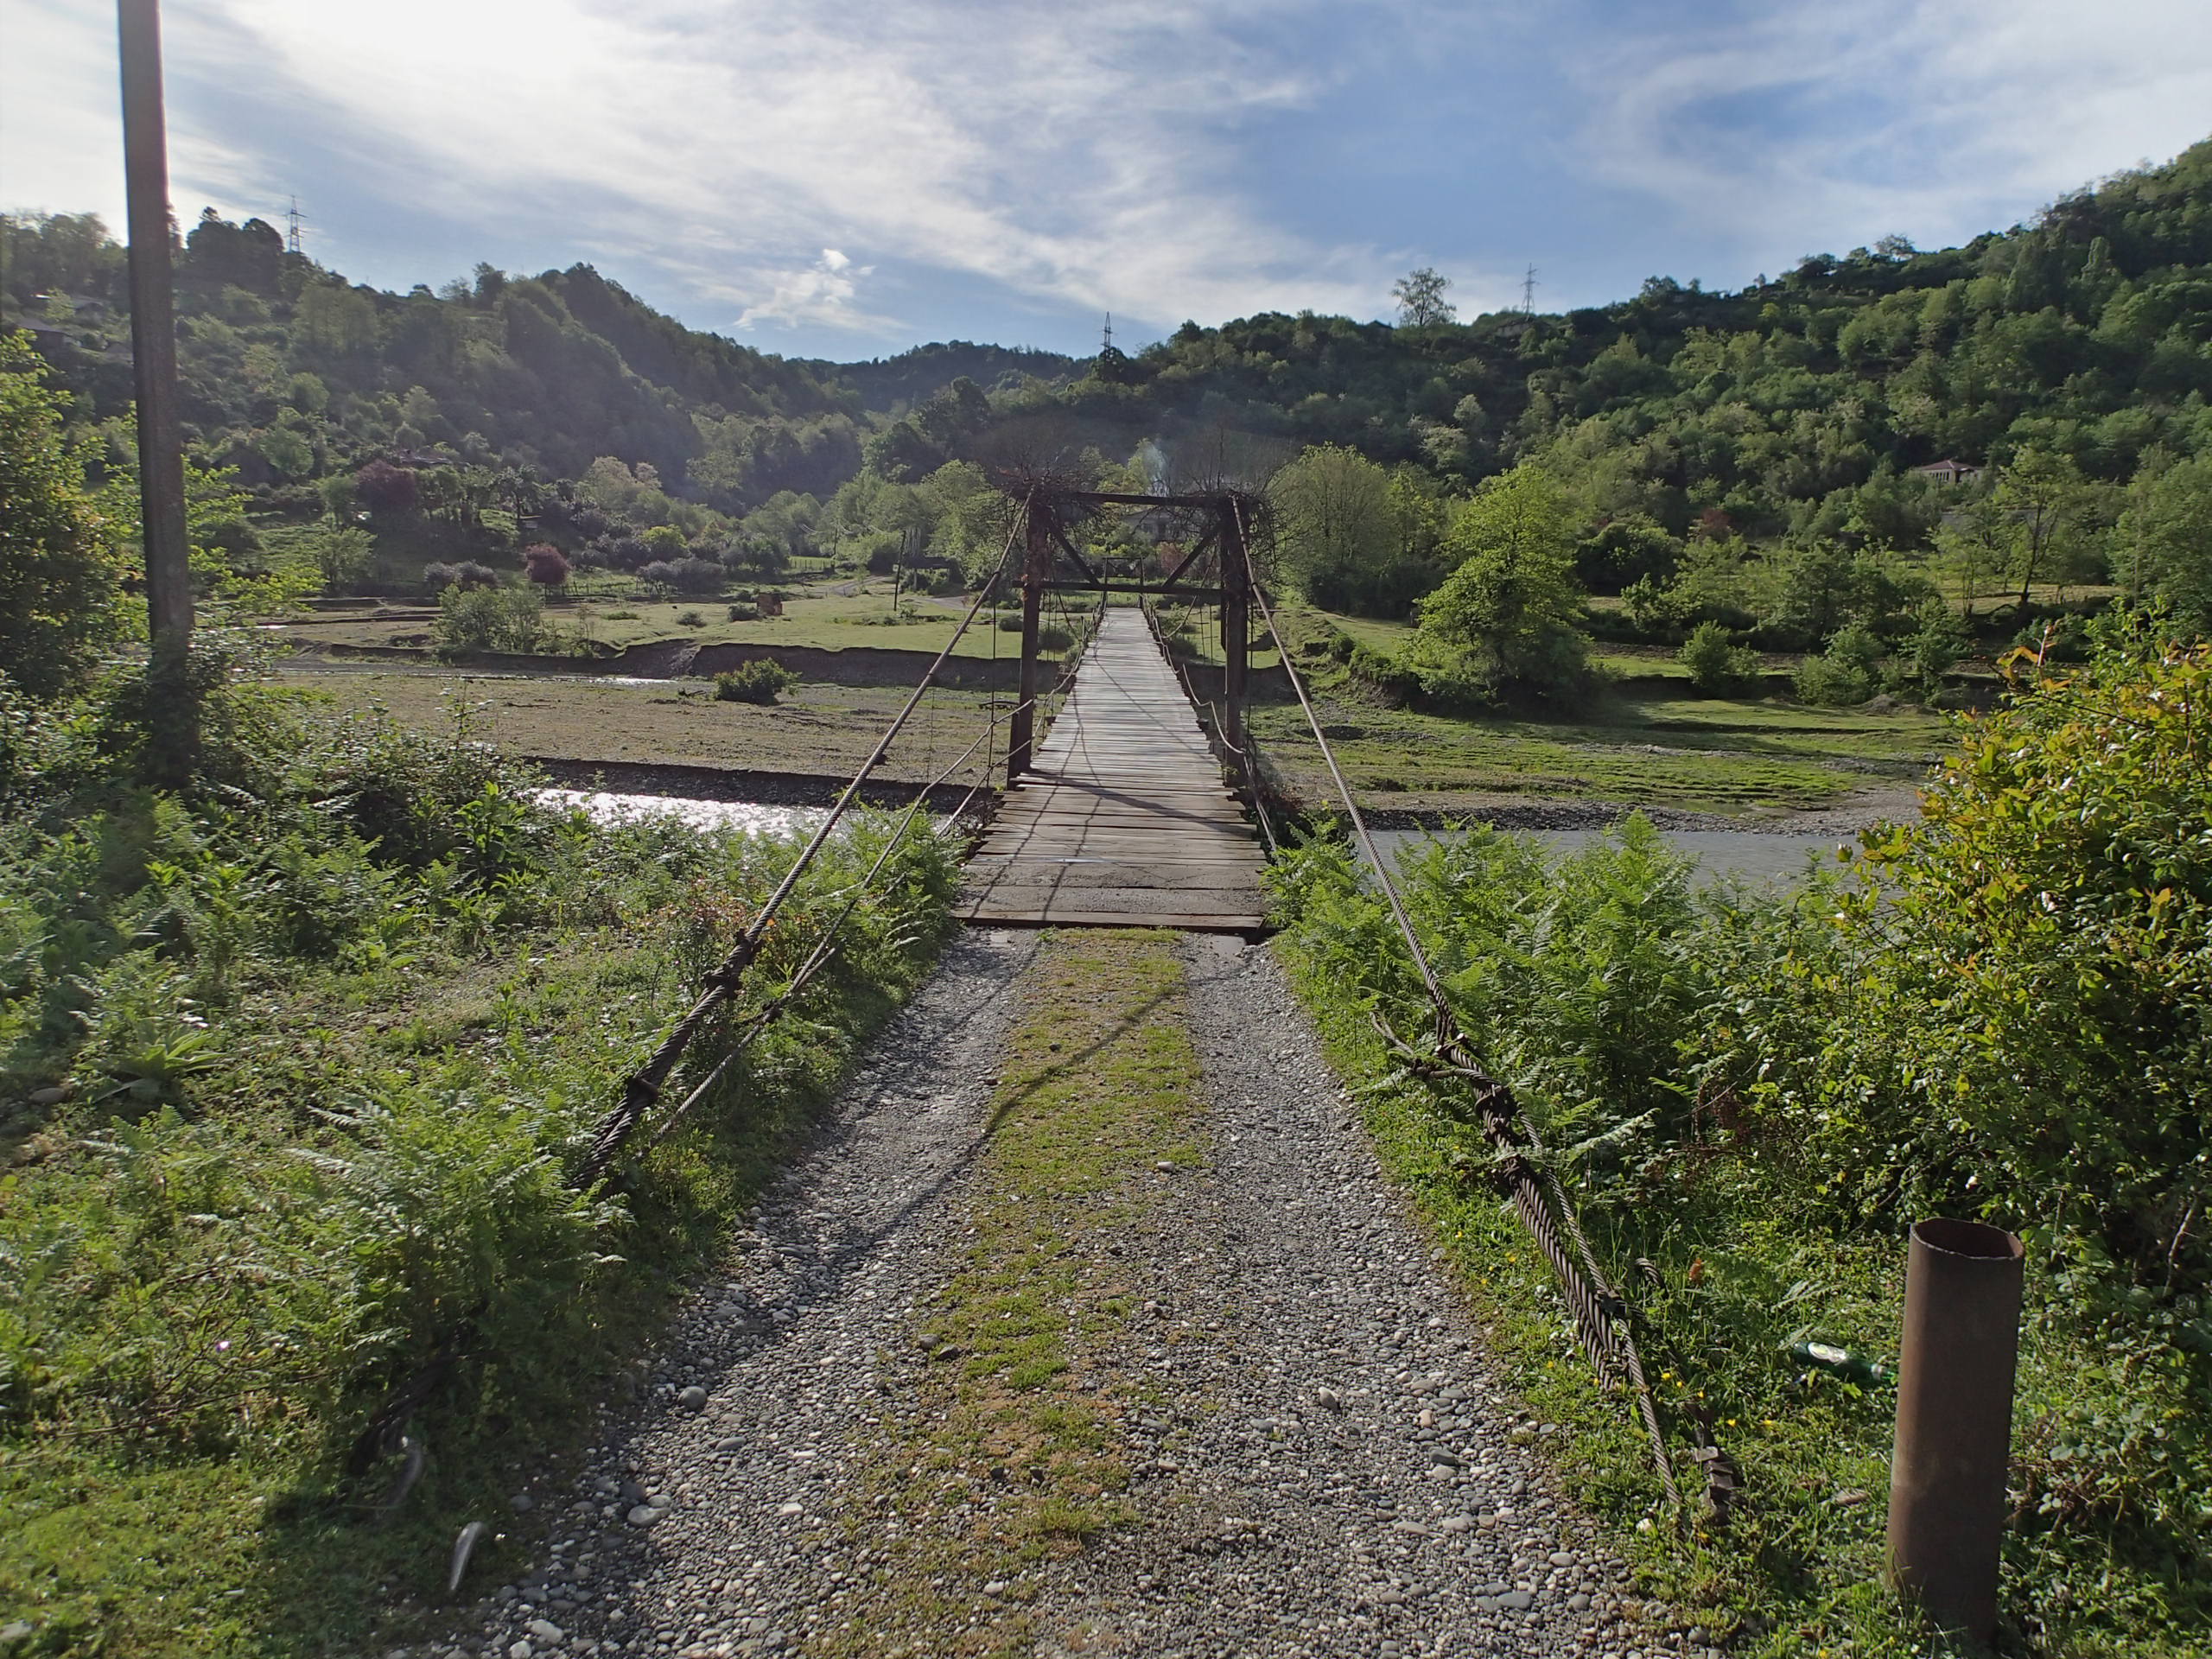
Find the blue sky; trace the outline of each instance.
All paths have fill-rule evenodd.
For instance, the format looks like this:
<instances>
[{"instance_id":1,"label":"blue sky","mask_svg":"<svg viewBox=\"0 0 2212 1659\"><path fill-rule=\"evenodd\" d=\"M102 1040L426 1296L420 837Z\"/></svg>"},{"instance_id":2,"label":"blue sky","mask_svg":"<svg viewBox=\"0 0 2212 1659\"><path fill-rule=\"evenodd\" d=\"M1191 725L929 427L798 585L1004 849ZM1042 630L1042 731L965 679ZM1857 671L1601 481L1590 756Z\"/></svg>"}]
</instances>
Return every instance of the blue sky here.
<instances>
[{"instance_id":1,"label":"blue sky","mask_svg":"<svg viewBox=\"0 0 2212 1659\"><path fill-rule=\"evenodd\" d=\"M1391 280L1416 264L1444 270L1465 315L1518 302L1524 267L1536 265L1540 308L1617 299L1654 273L1725 287L1894 232L1933 247L2020 221L2065 191L2212 134L2212 6L2202 0L1134 0L1086 7L1045 0L167 0L175 205L276 219L294 194L308 217L308 251L356 279L397 289L464 274L480 258L519 271L586 260L684 321L781 353L854 359L947 337L1090 351L1109 309L1122 344L1266 308L1388 315ZM122 214L111 7L97 0L0 0L0 206Z\"/></svg>"}]
</instances>

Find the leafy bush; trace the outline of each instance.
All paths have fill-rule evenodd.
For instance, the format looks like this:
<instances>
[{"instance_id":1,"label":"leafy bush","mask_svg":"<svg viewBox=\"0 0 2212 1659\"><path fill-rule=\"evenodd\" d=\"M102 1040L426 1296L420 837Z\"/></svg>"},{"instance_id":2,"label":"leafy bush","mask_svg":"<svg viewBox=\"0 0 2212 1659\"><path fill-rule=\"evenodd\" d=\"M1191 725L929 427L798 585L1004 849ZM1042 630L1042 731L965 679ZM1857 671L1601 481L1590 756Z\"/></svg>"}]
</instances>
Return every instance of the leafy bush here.
<instances>
[{"instance_id":1,"label":"leafy bush","mask_svg":"<svg viewBox=\"0 0 2212 1659\"><path fill-rule=\"evenodd\" d=\"M543 594L533 588L467 588L457 585L446 588L432 632L433 643L440 652L496 652L525 654L541 651L551 638L544 616Z\"/></svg>"},{"instance_id":2,"label":"leafy bush","mask_svg":"<svg viewBox=\"0 0 2212 1659\"><path fill-rule=\"evenodd\" d=\"M757 605L751 603L733 603L727 607L727 620L733 622L759 620L760 613Z\"/></svg>"},{"instance_id":3,"label":"leafy bush","mask_svg":"<svg viewBox=\"0 0 2212 1659\"><path fill-rule=\"evenodd\" d=\"M1867 701L1878 688L1884 647L1870 630L1856 623L1837 630L1821 655L1805 658L1793 677L1796 694L1802 702L1823 706L1850 706Z\"/></svg>"},{"instance_id":4,"label":"leafy bush","mask_svg":"<svg viewBox=\"0 0 2212 1659\"><path fill-rule=\"evenodd\" d=\"M799 682L801 675L770 658L751 659L715 677L715 696L717 700L773 705L780 694Z\"/></svg>"},{"instance_id":5,"label":"leafy bush","mask_svg":"<svg viewBox=\"0 0 2212 1659\"><path fill-rule=\"evenodd\" d=\"M652 586L682 593L705 594L719 592L727 579L727 572L720 563L712 560L686 557L672 560L661 560L647 563L638 572L640 579Z\"/></svg>"},{"instance_id":6,"label":"leafy bush","mask_svg":"<svg viewBox=\"0 0 2212 1659\"><path fill-rule=\"evenodd\" d=\"M20 691L37 698L50 698L84 683L101 648L128 632L129 620L119 602L124 567L114 533L84 489L82 467L70 457L61 440L62 402L44 383L46 371L22 334L0 334L0 668Z\"/></svg>"},{"instance_id":7,"label":"leafy bush","mask_svg":"<svg viewBox=\"0 0 2212 1659\"><path fill-rule=\"evenodd\" d=\"M491 588L499 585L499 575L486 565L474 560L456 563L430 563L424 567L423 576L425 590L433 594L440 594L450 588Z\"/></svg>"},{"instance_id":8,"label":"leafy bush","mask_svg":"<svg viewBox=\"0 0 2212 1659\"><path fill-rule=\"evenodd\" d=\"M1703 695L1719 697L1740 697L1757 694L1764 680L1758 654L1748 647L1734 645L1731 631L1717 621L1706 621L1695 626L1677 654L1679 661L1688 670L1693 686Z\"/></svg>"},{"instance_id":9,"label":"leafy bush","mask_svg":"<svg viewBox=\"0 0 2212 1659\"><path fill-rule=\"evenodd\" d=\"M78 736L98 719L76 707L26 715L37 771L0 819L0 1092L11 1138L58 1117L38 1158L13 1163L0 1205L0 1452L10 1466L0 1583L39 1585L34 1641L52 1645L80 1615L126 1651L165 1650L157 1599L112 1580L79 1539L124 1532L216 1574L271 1546L260 1510L233 1501L245 1471L314 1509L317 1537L367 1585L410 1583L423 1560L638 1350L680 1277L698 1271L863 1036L920 980L945 929L956 872L935 836L903 842L823 972L736 1066L683 1136L632 1158L618 1191L578 1192L572 1174L615 1077L645 1050L787 868L793 844L655 821L604 828L534 804L532 782L455 728L439 738L304 709L297 700L230 679L210 689L212 722L265 747L202 800L147 793ZM348 1449L391 1386L458 1338L467 1357L419 1406L410 1432L435 1448L430 1469L396 1524L367 1520L391 1471L349 1472ZM890 821L862 817L800 886L747 995L786 982L882 848ZM270 1617L251 1578L228 1608L238 1629ZM79 1484L74 1459L100 1460L109 1477ZM159 1503L127 1471L159 1469ZM708 1043L686 1072L694 1082L721 1052ZM63 1104L22 1103L67 1079Z\"/></svg>"},{"instance_id":10,"label":"leafy bush","mask_svg":"<svg viewBox=\"0 0 2212 1659\"><path fill-rule=\"evenodd\" d=\"M677 626L688 628L698 628L705 626L705 615L696 609L688 609L678 613L676 621Z\"/></svg>"},{"instance_id":11,"label":"leafy bush","mask_svg":"<svg viewBox=\"0 0 2212 1659\"><path fill-rule=\"evenodd\" d=\"M1610 843L1563 860L1482 830L1408 858L1408 901L1465 1029L1521 1096L1615 1280L1630 1287L1668 1418L1707 1423L1751 1478L1751 1510L1647 1565L1715 1628L1753 1605L1801 1642L1904 1652L1906 1625L1860 1589L1878 1570L1889 1414L1859 1385L1782 1370L1784 1344L1809 1333L1879 1355L1897 1341L1904 1228L1928 1214L1978 1217L2023 1233L2031 1247L2007 1552L2008 1640L2028 1652L2188 1651L2212 1614L2202 1561L2212 1545L2212 1246L2201 1223L2212 1184L2212 771L2202 753L2212 648L2162 649L2113 625L2088 670L2022 683L2010 708L1975 724L1929 795L1924 821L1867 835L1857 864L1789 899L1691 884L1689 867L1634 821ZM1599 1497L1637 1515L1649 1489L1616 1402L1557 1382L1556 1313L1478 1179L1489 1152L1449 1097L1408 1077L1364 1023L1372 1007L1417 1041L1429 1014L1386 906L1338 845L1314 842L1276 870L1291 956L1341 1057L1369 1079L1378 1135L1480 1279L1520 1311L1502 1337L1545 1414L1579 1422ZM1874 1501L1845 1510L1828 1497L1856 1487Z\"/></svg>"}]
</instances>

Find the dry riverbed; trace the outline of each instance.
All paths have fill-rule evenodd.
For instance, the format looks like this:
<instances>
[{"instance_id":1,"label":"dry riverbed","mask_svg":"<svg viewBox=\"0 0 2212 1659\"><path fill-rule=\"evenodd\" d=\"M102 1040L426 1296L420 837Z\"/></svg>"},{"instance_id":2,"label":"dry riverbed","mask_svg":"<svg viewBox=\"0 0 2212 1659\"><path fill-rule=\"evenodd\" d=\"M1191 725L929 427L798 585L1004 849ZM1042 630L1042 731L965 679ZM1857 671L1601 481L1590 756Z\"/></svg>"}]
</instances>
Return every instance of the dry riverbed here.
<instances>
[{"instance_id":1,"label":"dry riverbed","mask_svg":"<svg viewBox=\"0 0 2212 1659\"><path fill-rule=\"evenodd\" d=\"M1377 1161L1269 950L1224 939L1091 932L969 934L854 1077L814 1148L763 1205L625 1402L614 1402L582 1469L522 1493L539 1545L430 1652L493 1654L1175 1655L1656 1654L1703 1644L1637 1602L1592 1523L1559 1496L1538 1453L1551 1429L1518 1414L1484 1364L1483 1337Z\"/></svg>"}]
</instances>

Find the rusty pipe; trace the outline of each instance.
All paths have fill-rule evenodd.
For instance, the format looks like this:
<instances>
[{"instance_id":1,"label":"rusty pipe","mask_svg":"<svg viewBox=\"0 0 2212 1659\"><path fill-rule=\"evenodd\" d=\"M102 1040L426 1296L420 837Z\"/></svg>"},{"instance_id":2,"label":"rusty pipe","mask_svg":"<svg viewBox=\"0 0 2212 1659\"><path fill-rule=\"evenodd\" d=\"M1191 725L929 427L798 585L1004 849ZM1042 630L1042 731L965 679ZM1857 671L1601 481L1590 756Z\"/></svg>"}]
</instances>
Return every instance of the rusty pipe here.
<instances>
[{"instance_id":1,"label":"rusty pipe","mask_svg":"<svg viewBox=\"0 0 2212 1659\"><path fill-rule=\"evenodd\" d=\"M1994 1226L1967 1221L1933 1218L1916 1224L1910 1231L1887 1535L1888 1573L1892 1587L1918 1605L1936 1626L1986 1643L1994 1634L2024 1269L2024 1249L2018 1236Z\"/></svg>"}]
</instances>

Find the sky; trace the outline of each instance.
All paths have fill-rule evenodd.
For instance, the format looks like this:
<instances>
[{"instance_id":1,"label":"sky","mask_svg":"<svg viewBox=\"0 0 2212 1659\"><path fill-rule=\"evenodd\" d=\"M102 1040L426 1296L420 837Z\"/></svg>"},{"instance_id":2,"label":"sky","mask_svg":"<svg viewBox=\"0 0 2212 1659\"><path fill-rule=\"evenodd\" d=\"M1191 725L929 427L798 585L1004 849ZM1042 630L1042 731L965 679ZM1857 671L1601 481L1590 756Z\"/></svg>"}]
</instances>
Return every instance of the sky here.
<instances>
[{"instance_id":1,"label":"sky","mask_svg":"<svg viewBox=\"0 0 2212 1659\"><path fill-rule=\"evenodd\" d=\"M2025 220L2061 194L2212 135L2212 5L2202 0L168 0L164 8L174 207L188 225L204 206L276 222L296 197L308 253L354 279L395 289L466 276L480 260L523 273L585 261L684 322L779 353L854 361L946 338L1091 353L1110 312L1116 343L1132 350L1190 319L1210 324L1268 309L1389 316L1393 280L1417 266L1443 271L1462 315L1520 305L1529 266L1540 310L1609 302L1657 274L1725 289L1893 233L1932 248ZM103 0L0 0L0 208L124 214L112 7Z\"/></svg>"}]
</instances>

